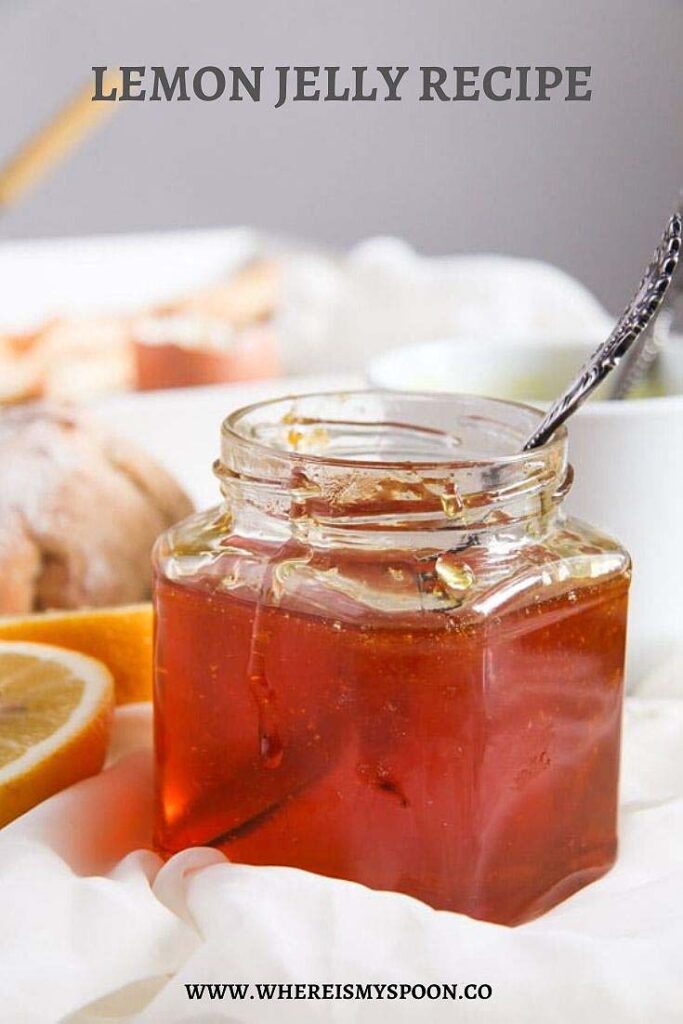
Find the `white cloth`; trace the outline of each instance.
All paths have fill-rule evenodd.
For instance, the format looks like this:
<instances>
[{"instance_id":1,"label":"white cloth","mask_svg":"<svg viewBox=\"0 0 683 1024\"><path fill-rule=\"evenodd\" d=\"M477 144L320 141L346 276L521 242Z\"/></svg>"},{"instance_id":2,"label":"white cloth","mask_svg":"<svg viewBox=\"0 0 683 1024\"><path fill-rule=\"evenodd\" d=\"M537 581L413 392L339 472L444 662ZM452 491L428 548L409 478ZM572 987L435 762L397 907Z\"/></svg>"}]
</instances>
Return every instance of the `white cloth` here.
<instances>
[{"instance_id":1,"label":"white cloth","mask_svg":"<svg viewBox=\"0 0 683 1024\"><path fill-rule=\"evenodd\" d=\"M535 260L491 254L426 257L415 252L407 243L395 238L380 237L367 240L342 258L309 251L287 253L283 298L277 325L288 373L358 372L366 368L368 359L396 345L447 338L484 343L513 343L517 341L584 341L589 344L609 333L615 322L581 283L553 265Z\"/></svg>"},{"instance_id":2,"label":"white cloth","mask_svg":"<svg viewBox=\"0 0 683 1024\"><path fill-rule=\"evenodd\" d=\"M503 1024L641 1024L681 1022L683 1011L683 700L652 694L672 692L664 671L656 688L648 682L648 697L631 697L626 702L621 808L621 846L618 864L607 876L535 921L514 930L435 910L408 898L289 869L231 865L218 851L191 849L164 863L149 849L152 800L150 707L145 704L118 709L109 769L52 798L0 832L0 1021L10 1024L101 1024L126 1021L154 1024L227 1022L301 1024L312 1022L499 1022ZM199 983L489 983L494 993L488 1001L389 1001L189 1000L184 984Z\"/></svg>"}]
</instances>

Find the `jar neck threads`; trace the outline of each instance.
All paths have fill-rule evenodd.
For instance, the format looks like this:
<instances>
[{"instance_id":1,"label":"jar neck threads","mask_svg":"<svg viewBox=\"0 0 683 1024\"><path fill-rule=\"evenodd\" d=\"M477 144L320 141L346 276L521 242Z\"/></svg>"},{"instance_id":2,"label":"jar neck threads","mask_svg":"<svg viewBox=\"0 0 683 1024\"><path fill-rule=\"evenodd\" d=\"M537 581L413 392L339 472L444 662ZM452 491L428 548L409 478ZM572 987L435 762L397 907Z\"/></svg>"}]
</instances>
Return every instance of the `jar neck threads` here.
<instances>
[{"instance_id":1,"label":"jar neck threads","mask_svg":"<svg viewBox=\"0 0 683 1024\"><path fill-rule=\"evenodd\" d=\"M572 481L572 472L567 460L566 432L562 430L544 446L531 452L519 453L523 438L543 414L528 407L474 396L414 394L370 391L306 396L263 403L235 413L223 423L221 457L214 466L222 491L231 507L278 519L293 532L352 543L352 535L394 532L460 534L527 530L543 532L543 523L553 518Z\"/></svg>"}]
</instances>

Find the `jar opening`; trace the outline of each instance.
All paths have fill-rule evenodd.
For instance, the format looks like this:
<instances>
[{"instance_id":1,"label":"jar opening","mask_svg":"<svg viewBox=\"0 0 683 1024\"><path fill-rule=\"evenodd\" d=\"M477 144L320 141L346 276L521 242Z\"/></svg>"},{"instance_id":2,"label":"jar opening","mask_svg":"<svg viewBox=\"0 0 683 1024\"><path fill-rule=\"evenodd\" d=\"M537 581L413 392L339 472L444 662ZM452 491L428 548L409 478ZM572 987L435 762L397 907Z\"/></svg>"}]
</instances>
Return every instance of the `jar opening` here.
<instances>
[{"instance_id":1,"label":"jar opening","mask_svg":"<svg viewBox=\"0 0 683 1024\"><path fill-rule=\"evenodd\" d=\"M431 524L468 525L504 511L507 521L545 512L562 496L562 484L567 480L566 431L562 427L546 445L530 453L520 449L544 414L528 406L472 395L407 393L371 390L294 396L256 404L235 412L223 422L221 458L215 467L225 494L239 488L241 497L276 514L340 521L347 517L357 526L392 520L396 526L421 518L421 527Z\"/></svg>"},{"instance_id":2,"label":"jar opening","mask_svg":"<svg viewBox=\"0 0 683 1024\"><path fill-rule=\"evenodd\" d=\"M367 390L363 391L308 394L266 401L237 410L222 423L223 460L228 466L235 447L247 444L276 456L356 467L380 463L400 467L408 465L416 469L447 463L455 467L465 464L523 461L529 456L521 451L524 442L542 419L543 413L532 407L496 399L470 395ZM566 444L566 432L563 427L544 447Z\"/></svg>"}]
</instances>

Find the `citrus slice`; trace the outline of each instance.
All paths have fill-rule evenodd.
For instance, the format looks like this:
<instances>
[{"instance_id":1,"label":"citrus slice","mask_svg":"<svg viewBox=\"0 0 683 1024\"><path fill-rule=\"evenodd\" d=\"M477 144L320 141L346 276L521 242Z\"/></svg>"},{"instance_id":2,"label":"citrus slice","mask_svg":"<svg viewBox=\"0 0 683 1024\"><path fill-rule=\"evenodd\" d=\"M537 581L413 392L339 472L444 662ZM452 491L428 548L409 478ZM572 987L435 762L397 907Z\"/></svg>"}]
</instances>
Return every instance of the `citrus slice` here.
<instances>
[{"instance_id":1,"label":"citrus slice","mask_svg":"<svg viewBox=\"0 0 683 1024\"><path fill-rule=\"evenodd\" d=\"M68 650L41 644L0 641L0 827L54 793L100 770L107 750L113 704L113 680L106 666L96 660Z\"/></svg>"},{"instance_id":2,"label":"citrus slice","mask_svg":"<svg viewBox=\"0 0 683 1024\"><path fill-rule=\"evenodd\" d=\"M0 617L0 640L25 641L53 644L81 652L104 662L113 674L116 691L116 700L119 704L152 699L152 671L153 617L151 603L139 604L107 608L45 612L22 616Z\"/></svg>"}]
</instances>

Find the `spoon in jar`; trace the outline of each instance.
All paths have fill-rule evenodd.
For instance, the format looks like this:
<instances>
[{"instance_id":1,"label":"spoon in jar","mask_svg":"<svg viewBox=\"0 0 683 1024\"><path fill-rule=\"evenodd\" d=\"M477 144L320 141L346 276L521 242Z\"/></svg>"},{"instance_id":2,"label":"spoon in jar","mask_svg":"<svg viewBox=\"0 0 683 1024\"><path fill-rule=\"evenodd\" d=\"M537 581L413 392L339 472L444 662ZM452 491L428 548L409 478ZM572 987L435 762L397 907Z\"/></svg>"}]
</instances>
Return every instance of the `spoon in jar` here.
<instances>
[{"instance_id":1,"label":"spoon in jar","mask_svg":"<svg viewBox=\"0 0 683 1024\"><path fill-rule=\"evenodd\" d=\"M524 444L523 452L543 445L619 363L655 316L669 287L680 257L682 241L683 216L679 208L669 219L661 240L632 300L626 308L609 336L592 355L566 389L553 404L537 428Z\"/></svg>"}]
</instances>

